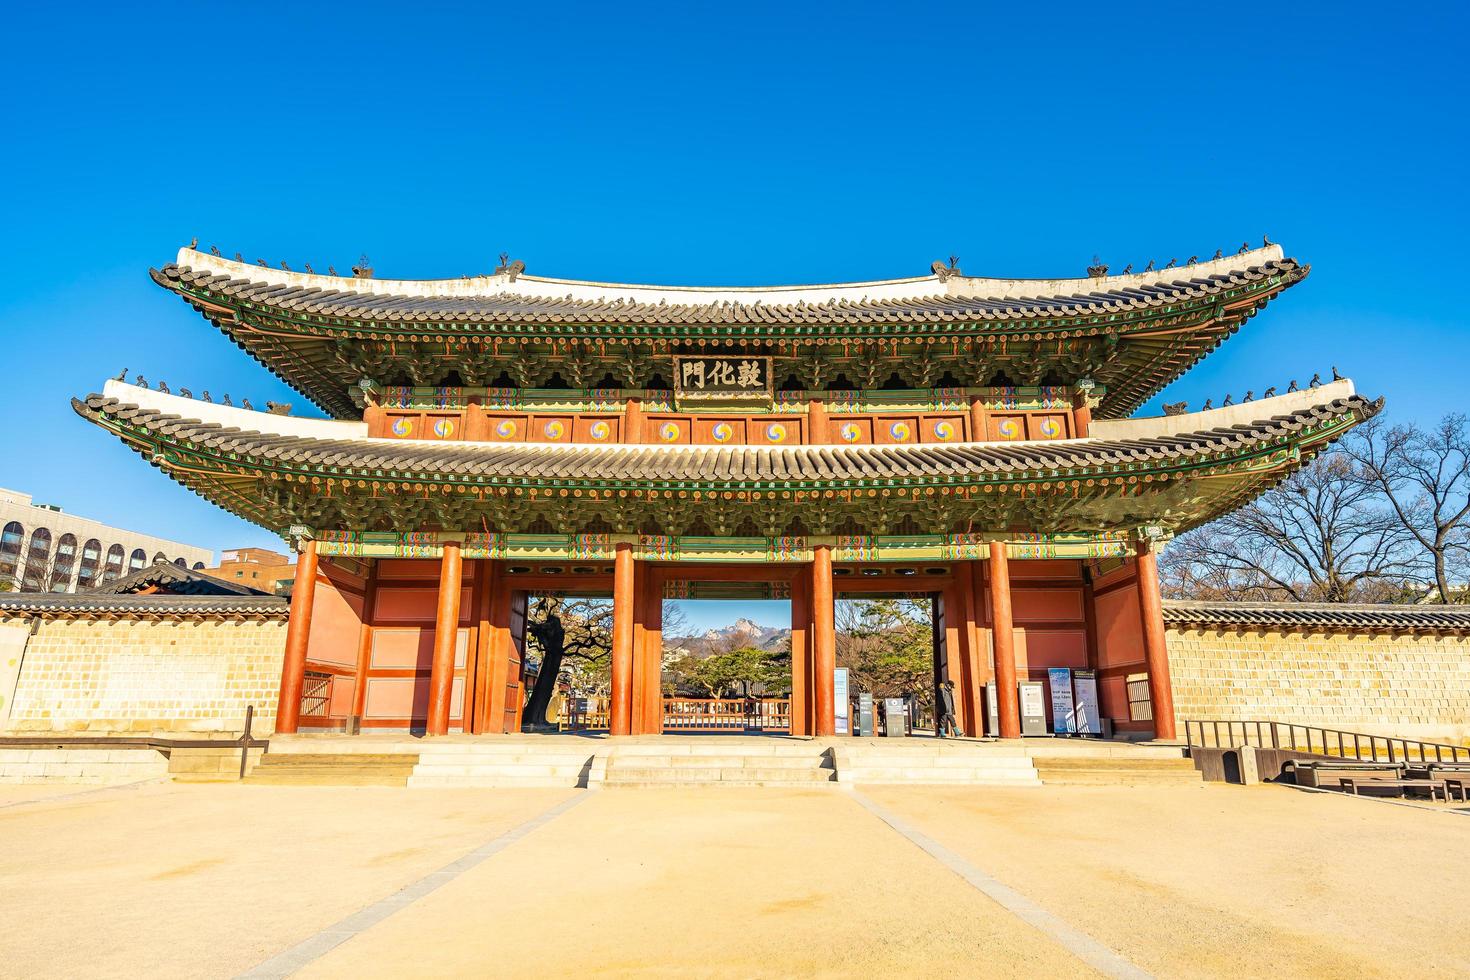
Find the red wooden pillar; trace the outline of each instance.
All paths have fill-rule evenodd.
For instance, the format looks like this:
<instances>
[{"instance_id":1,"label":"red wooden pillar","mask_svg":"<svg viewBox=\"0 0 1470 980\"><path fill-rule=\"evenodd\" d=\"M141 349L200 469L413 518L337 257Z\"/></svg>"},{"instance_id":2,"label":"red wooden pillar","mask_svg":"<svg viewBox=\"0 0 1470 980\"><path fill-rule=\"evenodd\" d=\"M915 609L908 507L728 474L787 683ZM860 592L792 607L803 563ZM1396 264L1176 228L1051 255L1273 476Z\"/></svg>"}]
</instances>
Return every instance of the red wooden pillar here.
<instances>
[{"instance_id":1,"label":"red wooden pillar","mask_svg":"<svg viewBox=\"0 0 1470 980\"><path fill-rule=\"evenodd\" d=\"M618 542L615 546L614 585L614 613L611 662L611 700L609 710L609 727L611 735L627 735L632 733L633 637L636 604L634 559L631 542Z\"/></svg>"},{"instance_id":2,"label":"red wooden pillar","mask_svg":"<svg viewBox=\"0 0 1470 980\"><path fill-rule=\"evenodd\" d=\"M1006 546L1004 542L992 541L990 545L989 583L990 587L992 637L995 659L995 672L999 733L1002 738L1020 738L1020 724L1011 597Z\"/></svg>"},{"instance_id":3,"label":"red wooden pillar","mask_svg":"<svg viewBox=\"0 0 1470 980\"><path fill-rule=\"evenodd\" d=\"M460 613L460 596L462 584L462 564L460 543L446 540L443 545L430 681L430 693L426 724L426 735L446 735L448 731Z\"/></svg>"},{"instance_id":4,"label":"red wooden pillar","mask_svg":"<svg viewBox=\"0 0 1470 980\"><path fill-rule=\"evenodd\" d=\"M1155 738L1169 740L1176 738L1173 698L1161 601L1161 593L1156 558L1148 539L1140 539L1136 546L1136 575L1150 698L1154 720Z\"/></svg>"},{"instance_id":5,"label":"red wooden pillar","mask_svg":"<svg viewBox=\"0 0 1470 980\"><path fill-rule=\"evenodd\" d=\"M811 699L812 668L811 664L812 652L810 622L810 581L807 575L799 574L792 580L790 597L792 622L791 629L792 685L790 714L791 734L805 736L813 734Z\"/></svg>"},{"instance_id":6,"label":"red wooden pillar","mask_svg":"<svg viewBox=\"0 0 1470 980\"><path fill-rule=\"evenodd\" d=\"M958 562L953 567L953 582L949 592L951 597L946 608L946 632L957 639L957 648L950 657L958 656L958 670L951 667L951 679L956 680L959 714L963 731L967 736L978 737L984 734L983 703L980 693L981 662L975 600L974 567L973 562Z\"/></svg>"},{"instance_id":7,"label":"red wooden pillar","mask_svg":"<svg viewBox=\"0 0 1470 980\"><path fill-rule=\"evenodd\" d=\"M276 734L292 734L298 731L300 708L318 567L316 540L307 539L298 557L292 594L275 725Z\"/></svg>"},{"instance_id":8,"label":"red wooden pillar","mask_svg":"<svg viewBox=\"0 0 1470 980\"><path fill-rule=\"evenodd\" d=\"M377 559L366 559L369 564L368 572L365 578L365 590L363 600L357 668L353 702L352 715L361 720L365 712L367 686L371 665L373 638L373 625L377 572Z\"/></svg>"},{"instance_id":9,"label":"red wooden pillar","mask_svg":"<svg viewBox=\"0 0 1470 980\"><path fill-rule=\"evenodd\" d=\"M641 729L644 734L662 734L663 726L662 660L663 656L662 621L663 587L663 570L654 564L642 563L645 567L642 579L642 649L639 655L642 668L642 700Z\"/></svg>"},{"instance_id":10,"label":"red wooden pillar","mask_svg":"<svg viewBox=\"0 0 1470 980\"><path fill-rule=\"evenodd\" d=\"M814 734L818 736L830 736L835 734L835 616L831 546L824 544L814 545L811 586L813 665L814 720Z\"/></svg>"}]
</instances>

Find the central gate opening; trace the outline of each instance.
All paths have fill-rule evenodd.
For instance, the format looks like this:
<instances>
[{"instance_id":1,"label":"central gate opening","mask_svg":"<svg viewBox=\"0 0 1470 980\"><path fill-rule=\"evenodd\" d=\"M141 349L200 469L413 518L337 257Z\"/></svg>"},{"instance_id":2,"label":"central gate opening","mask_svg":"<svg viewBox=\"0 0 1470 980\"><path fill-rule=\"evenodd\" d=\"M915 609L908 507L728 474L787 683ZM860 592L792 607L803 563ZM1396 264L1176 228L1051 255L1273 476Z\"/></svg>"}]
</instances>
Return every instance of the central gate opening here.
<instances>
[{"instance_id":1,"label":"central gate opening","mask_svg":"<svg viewBox=\"0 0 1470 980\"><path fill-rule=\"evenodd\" d=\"M793 693L809 684L805 630L795 629L789 575L754 574L751 569L662 567L639 562L633 628L633 709L635 733L781 735L810 730L805 717L793 718ZM575 575L541 566L510 572L515 588L508 631L512 662L505 704L520 706L514 729L526 733L606 733L610 727L615 619L610 570L591 565Z\"/></svg>"}]
</instances>

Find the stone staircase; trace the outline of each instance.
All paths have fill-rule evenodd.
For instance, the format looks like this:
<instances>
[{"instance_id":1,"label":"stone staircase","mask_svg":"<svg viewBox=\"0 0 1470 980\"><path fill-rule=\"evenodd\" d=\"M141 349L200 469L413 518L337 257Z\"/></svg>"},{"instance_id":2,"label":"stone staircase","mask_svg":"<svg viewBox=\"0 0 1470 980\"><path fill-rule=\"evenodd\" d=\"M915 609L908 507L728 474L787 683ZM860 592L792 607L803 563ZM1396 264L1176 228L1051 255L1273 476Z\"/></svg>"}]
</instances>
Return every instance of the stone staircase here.
<instances>
[{"instance_id":1,"label":"stone staircase","mask_svg":"<svg viewBox=\"0 0 1470 980\"><path fill-rule=\"evenodd\" d=\"M1133 757L1112 755L1108 756L1042 756L1034 759L1034 764L1042 782L1047 785L1186 785L1190 784L1203 785L1201 775L1190 759L1182 757Z\"/></svg>"},{"instance_id":2,"label":"stone staircase","mask_svg":"<svg viewBox=\"0 0 1470 980\"><path fill-rule=\"evenodd\" d=\"M285 752L265 754L243 780L251 785L403 787L407 785L419 757L408 753L324 753Z\"/></svg>"},{"instance_id":3,"label":"stone staircase","mask_svg":"<svg viewBox=\"0 0 1470 980\"><path fill-rule=\"evenodd\" d=\"M764 739L745 742L712 738L706 742L688 741L619 745L612 748L591 773L592 784L613 788L679 788L725 786L769 786L804 788L827 788L837 785L831 751L818 743Z\"/></svg>"},{"instance_id":4,"label":"stone staircase","mask_svg":"<svg viewBox=\"0 0 1470 980\"><path fill-rule=\"evenodd\" d=\"M424 744L419 751L418 762L406 784L412 788L561 787L585 786L600 743L583 739L562 740L551 737L527 737L496 741L452 741Z\"/></svg>"},{"instance_id":5,"label":"stone staircase","mask_svg":"<svg viewBox=\"0 0 1470 980\"><path fill-rule=\"evenodd\" d=\"M1033 787L1042 784L1024 747L980 742L925 740L858 740L833 748L839 781L845 785L959 785Z\"/></svg>"}]
</instances>

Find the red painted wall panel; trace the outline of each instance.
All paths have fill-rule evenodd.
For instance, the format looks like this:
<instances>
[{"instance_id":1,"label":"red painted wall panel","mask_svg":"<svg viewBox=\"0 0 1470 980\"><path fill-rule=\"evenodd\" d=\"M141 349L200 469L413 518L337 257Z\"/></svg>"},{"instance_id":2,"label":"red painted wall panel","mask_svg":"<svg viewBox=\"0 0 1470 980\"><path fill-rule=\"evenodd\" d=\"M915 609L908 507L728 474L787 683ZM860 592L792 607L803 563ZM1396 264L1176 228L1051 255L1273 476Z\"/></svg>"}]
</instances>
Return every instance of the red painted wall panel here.
<instances>
[{"instance_id":1,"label":"red painted wall panel","mask_svg":"<svg viewBox=\"0 0 1470 980\"><path fill-rule=\"evenodd\" d=\"M1017 624L1055 622L1082 622L1085 616L1082 588L1079 584L1076 588L1036 589L1013 589L1012 594L1013 621Z\"/></svg>"}]
</instances>

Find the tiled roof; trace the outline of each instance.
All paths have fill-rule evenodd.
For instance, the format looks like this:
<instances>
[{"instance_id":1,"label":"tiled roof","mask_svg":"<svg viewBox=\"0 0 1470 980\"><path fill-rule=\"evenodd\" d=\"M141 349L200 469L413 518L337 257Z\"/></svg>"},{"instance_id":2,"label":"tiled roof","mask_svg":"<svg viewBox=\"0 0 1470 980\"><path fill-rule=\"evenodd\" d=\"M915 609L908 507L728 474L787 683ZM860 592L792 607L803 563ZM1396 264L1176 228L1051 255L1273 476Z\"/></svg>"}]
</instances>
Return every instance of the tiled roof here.
<instances>
[{"instance_id":1,"label":"tiled roof","mask_svg":"<svg viewBox=\"0 0 1470 980\"><path fill-rule=\"evenodd\" d=\"M148 587L157 587L161 592L171 595L205 596L226 595L261 596L269 593L167 562L158 562L120 579L105 583L88 591L92 595L109 594L118 595L135 594Z\"/></svg>"},{"instance_id":2,"label":"tiled roof","mask_svg":"<svg viewBox=\"0 0 1470 980\"><path fill-rule=\"evenodd\" d=\"M1131 464L1162 466L1212 454L1238 452L1261 442L1283 438L1345 415L1372 416L1380 404L1354 395L1248 424L1152 438L940 445L756 447L585 446L579 445L397 442L379 439L320 439L246 431L172 415L95 394L73 402L76 412L93 421L112 419L184 443L286 466L343 471L392 471L396 473L598 483L686 482L728 484L759 481L856 482L896 478L947 479Z\"/></svg>"},{"instance_id":3,"label":"tiled roof","mask_svg":"<svg viewBox=\"0 0 1470 980\"><path fill-rule=\"evenodd\" d=\"M173 264L149 272L157 283L172 290L205 290L230 300L297 313L385 323L542 324L672 324L705 325L925 323L935 324L1125 314L1208 297L1274 277L1301 279L1307 270L1294 259L1286 258L1204 275L1182 266L1170 276L1143 284L1116 281L1098 289L1012 296L969 295L916 289L914 295L895 298L832 298L823 302L639 301L617 293L638 287L608 286L609 297L583 298L569 294L555 295L556 284L545 283L545 294L505 291L473 295L421 295L386 293L361 288L364 280L315 276L296 278L304 284L271 282L269 276L251 276L251 266L230 264L235 275L212 269ZM931 280L919 280L914 286L929 285Z\"/></svg>"},{"instance_id":4,"label":"tiled roof","mask_svg":"<svg viewBox=\"0 0 1470 980\"><path fill-rule=\"evenodd\" d=\"M1274 629L1326 631L1446 632L1470 630L1470 606L1449 605L1217 602L1169 600L1163 603L1164 620L1170 626L1231 629L1256 627Z\"/></svg>"},{"instance_id":5,"label":"tiled roof","mask_svg":"<svg viewBox=\"0 0 1470 980\"><path fill-rule=\"evenodd\" d=\"M57 617L120 616L152 618L201 617L286 618L290 601L283 597L261 595L243 596L101 595L95 593L67 594L14 593L0 595L0 615L36 615Z\"/></svg>"}]
</instances>

